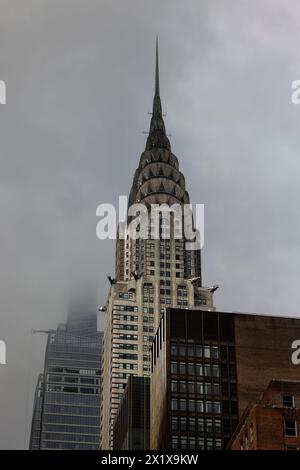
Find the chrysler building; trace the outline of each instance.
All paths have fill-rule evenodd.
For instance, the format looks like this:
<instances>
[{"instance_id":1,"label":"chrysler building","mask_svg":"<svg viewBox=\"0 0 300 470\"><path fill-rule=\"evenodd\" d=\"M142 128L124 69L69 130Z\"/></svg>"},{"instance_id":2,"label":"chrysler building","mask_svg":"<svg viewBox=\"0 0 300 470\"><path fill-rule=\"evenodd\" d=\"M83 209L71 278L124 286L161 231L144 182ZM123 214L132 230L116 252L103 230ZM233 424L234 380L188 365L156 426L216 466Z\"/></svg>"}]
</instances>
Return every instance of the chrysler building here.
<instances>
[{"instance_id":1,"label":"chrysler building","mask_svg":"<svg viewBox=\"0 0 300 470\"><path fill-rule=\"evenodd\" d=\"M213 301L213 292L216 286L210 288L202 286L200 249L191 249L184 235L175 237L176 227L175 218L171 215L171 219L174 223L161 235L165 227L163 214L159 220L159 237L151 237L131 238L125 231L125 236L117 235L116 250L115 278L111 280L110 290L104 310L104 328L101 421L101 449L112 449L113 424L129 375L150 376L150 350L154 334L159 324L161 313L168 307L190 308L202 310L214 310ZM135 172L128 202L128 210L134 204L139 204L148 209L155 205L182 206L190 204L189 195L186 189L184 176L180 171L177 157L172 153L170 142L166 133L162 110L159 86L158 44L156 40L155 89L150 127L145 148L141 155L138 168ZM153 223L149 211L149 226Z\"/></svg>"}]
</instances>

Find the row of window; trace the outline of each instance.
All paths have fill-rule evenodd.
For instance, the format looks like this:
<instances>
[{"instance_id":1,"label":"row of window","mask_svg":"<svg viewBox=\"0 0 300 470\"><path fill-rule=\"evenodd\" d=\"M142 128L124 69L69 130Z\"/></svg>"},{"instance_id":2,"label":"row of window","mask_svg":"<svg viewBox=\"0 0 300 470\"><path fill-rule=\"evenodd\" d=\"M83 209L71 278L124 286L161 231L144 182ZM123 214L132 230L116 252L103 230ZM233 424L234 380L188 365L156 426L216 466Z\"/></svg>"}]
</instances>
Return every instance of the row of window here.
<instances>
[{"instance_id":1,"label":"row of window","mask_svg":"<svg viewBox=\"0 0 300 470\"><path fill-rule=\"evenodd\" d=\"M113 343L113 347L114 351L116 349L133 350L138 350L138 346L137 344L123 343Z\"/></svg>"},{"instance_id":2,"label":"row of window","mask_svg":"<svg viewBox=\"0 0 300 470\"><path fill-rule=\"evenodd\" d=\"M138 335L129 334L121 333L114 333L113 336L114 339L129 340L134 341L138 340Z\"/></svg>"},{"instance_id":3,"label":"row of window","mask_svg":"<svg viewBox=\"0 0 300 470\"><path fill-rule=\"evenodd\" d=\"M73 414L69 414L68 416L59 414L50 414L44 413L43 416L43 423L60 423L67 424L65 423L76 425L101 426L100 425L100 417L94 416L77 416ZM73 408L73 412L74 414L74 410Z\"/></svg>"},{"instance_id":4,"label":"row of window","mask_svg":"<svg viewBox=\"0 0 300 470\"><path fill-rule=\"evenodd\" d=\"M79 450L98 450L99 448L99 444L79 443L64 442L50 441L44 440L42 443L41 448L44 449L58 449Z\"/></svg>"},{"instance_id":5,"label":"row of window","mask_svg":"<svg viewBox=\"0 0 300 470\"><path fill-rule=\"evenodd\" d=\"M116 330L136 331L138 331L138 325L130 324L115 324L114 322L113 328ZM141 330L145 333L153 333L154 331L154 327L152 326L143 326L143 330Z\"/></svg>"},{"instance_id":6,"label":"row of window","mask_svg":"<svg viewBox=\"0 0 300 470\"><path fill-rule=\"evenodd\" d=\"M113 358L121 359L126 360L136 360L138 359L138 355L137 354L129 353L113 353Z\"/></svg>"},{"instance_id":7,"label":"row of window","mask_svg":"<svg viewBox=\"0 0 300 470\"><path fill-rule=\"evenodd\" d=\"M45 413L55 413L64 414L68 415L68 414L72 415L76 414L77 415L91 415L95 416L99 415L100 409L99 407L85 406L78 406L78 404L74 405L75 406L70 406L51 404L45 404L45 410L44 408Z\"/></svg>"},{"instance_id":8,"label":"row of window","mask_svg":"<svg viewBox=\"0 0 300 470\"><path fill-rule=\"evenodd\" d=\"M51 366L48 368L49 372L51 372L69 374L89 375L100 375L100 370L96 369L78 369L63 367L55 367Z\"/></svg>"},{"instance_id":9,"label":"row of window","mask_svg":"<svg viewBox=\"0 0 300 470\"><path fill-rule=\"evenodd\" d=\"M182 436L172 435L171 441L172 449L176 450L180 449L181 450L185 449L194 450L196 449L201 450L220 450L223 448L222 439L216 438L218 439L209 438L205 439L201 437L197 437L190 436L188 439L187 436Z\"/></svg>"},{"instance_id":10,"label":"row of window","mask_svg":"<svg viewBox=\"0 0 300 470\"><path fill-rule=\"evenodd\" d=\"M122 324L115 324L113 325L114 329L119 330L136 331L138 331L138 325Z\"/></svg>"},{"instance_id":11,"label":"row of window","mask_svg":"<svg viewBox=\"0 0 300 470\"><path fill-rule=\"evenodd\" d=\"M46 387L46 391L49 392L54 392L73 393L80 394L99 395L100 393L100 388L88 387L79 387L68 385L68 386L57 384L47 384ZM81 399L80 397L79 400Z\"/></svg>"},{"instance_id":12,"label":"row of window","mask_svg":"<svg viewBox=\"0 0 300 470\"><path fill-rule=\"evenodd\" d=\"M47 377L47 381L50 382L54 382L75 383L86 384L95 385L99 385L100 381L100 379L99 378L89 377L66 376L62 375L55 375L49 374Z\"/></svg>"},{"instance_id":13,"label":"row of window","mask_svg":"<svg viewBox=\"0 0 300 470\"><path fill-rule=\"evenodd\" d=\"M219 396L221 392L219 383L205 382L183 381L171 380L171 393L180 393L187 394L185 393L194 394L199 394L214 395Z\"/></svg>"},{"instance_id":14,"label":"row of window","mask_svg":"<svg viewBox=\"0 0 300 470\"><path fill-rule=\"evenodd\" d=\"M154 318L152 317L145 317L144 315L143 319L143 323L154 323Z\"/></svg>"},{"instance_id":15,"label":"row of window","mask_svg":"<svg viewBox=\"0 0 300 470\"><path fill-rule=\"evenodd\" d=\"M125 305L114 305L113 310L116 311L123 311L136 312L138 311L138 307L137 306Z\"/></svg>"},{"instance_id":16,"label":"row of window","mask_svg":"<svg viewBox=\"0 0 300 470\"><path fill-rule=\"evenodd\" d=\"M113 363L113 368L116 369L123 369L132 370L136 370L138 369L138 365L137 364L127 363Z\"/></svg>"},{"instance_id":17,"label":"row of window","mask_svg":"<svg viewBox=\"0 0 300 470\"><path fill-rule=\"evenodd\" d=\"M114 320L123 321L139 322L138 321L138 316L132 315L124 315L114 314L113 317Z\"/></svg>"},{"instance_id":18,"label":"row of window","mask_svg":"<svg viewBox=\"0 0 300 470\"><path fill-rule=\"evenodd\" d=\"M133 375L133 372L132 374L128 373L120 373L112 372L112 378L114 379L118 379L127 380L130 375Z\"/></svg>"},{"instance_id":19,"label":"row of window","mask_svg":"<svg viewBox=\"0 0 300 470\"><path fill-rule=\"evenodd\" d=\"M189 399L181 398L183 399L171 398L171 411L181 411L185 412L188 411L193 413L197 411L197 412L202 413L210 413L221 414L221 401L213 401L207 400L209 401Z\"/></svg>"},{"instance_id":20,"label":"row of window","mask_svg":"<svg viewBox=\"0 0 300 470\"><path fill-rule=\"evenodd\" d=\"M171 356L197 357L206 358L219 359L219 350L218 346L210 345L205 345L190 343L191 344L179 343L171 343Z\"/></svg>"},{"instance_id":21,"label":"row of window","mask_svg":"<svg viewBox=\"0 0 300 470\"><path fill-rule=\"evenodd\" d=\"M133 292L120 292L119 294L119 298L126 300L130 300L134 299L134 295Z\"/></svg>"},{"instance_id":22,"label":"row of window","mask_svg":"<svg viewBox=\"0 0 300 470\"><path fill-rule=\"evenodd\" d=\"M204 433L211 434L220 434L222 431L222 426L221 419L217 418L208 418L204 419L203 417L197 417L197 418L190 416L189 417L185 416L180 416L172 415L171 420L171 427L172 431L179 431L182 433L188 432L189 433Z\"/></svg>"},{"instance_id":23,"label":"row of window","mask_svg":"<svg viewBox=\"0 0 300 470\"><path fill-rule=\"evenodd\" d=\"M99 427L93 426L95 427L85 426L76 426L61 424L43 424L43 428L45 431L62 433L81 434L91 434L99 436Z\"/></svg>"},{"instance_id":24,"label":"row of window","mask_svg":"<svg viewBox=\"0 0 300 470\"><path fill-rule=\"evenodd\" d=\"M95 435L75 434L51 433L47 432L43 432L42 439L48 440L63 441L71 441L82 442L95 443L99 442L99 435Z\"/></svg>"},{"instance_id":25,"label":"row of window","mask_svg":"<svg viewBox=\"0 0 300 470\"><path fill-rule=\"evenodd\" d=\"M52 404L66 404L78 406L83 405L93 405L97 406L100 401L100 389L97 389L97 394L80 394L74 395L74 392L64 393L60 393L56 391L51 391L46 393L45 398L45 403Z\"/></svg>"},{"instance_id":26,"label":"row of window","mask_svg":"<svg viewBox=\"0 0 300 470\"><path fill-rule=\"evenodd\" d=\"M154 312L154 308L152 307L143 307L143 313L148 313L153 314ZM153 303L153 300L152 301Z\"/></svg>"},{"instance_id":27,"label":"row of window","mask_svg":"<svg viewBox=\"0 0 300 470\"><path fill-rule=\"evenodd\" d=\"M189 363L183 362L179 362L171 361L171 374L176 375L187 375L212 377L216 377L216 378L220 377L220 370L219 365L215 364L209 364L195 363L193 362Z\"/></svg>"}]
</instances>

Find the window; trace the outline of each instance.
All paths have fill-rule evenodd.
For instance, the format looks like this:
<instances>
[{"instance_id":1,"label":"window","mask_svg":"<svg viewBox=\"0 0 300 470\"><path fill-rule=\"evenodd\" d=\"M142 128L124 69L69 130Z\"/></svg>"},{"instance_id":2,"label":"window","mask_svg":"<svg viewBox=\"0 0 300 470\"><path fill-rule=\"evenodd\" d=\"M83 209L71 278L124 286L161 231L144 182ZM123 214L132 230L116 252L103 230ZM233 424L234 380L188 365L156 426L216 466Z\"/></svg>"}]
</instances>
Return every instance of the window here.
<instances>
[{"instance_id":1,"label":"window","mask_svg":"<svg viewBox=\"0 0 300 470\"><path fill-rule=\"evenodd\" d=\"M221 450L222 448L222 440L220 439L216 439L215 442L215 449L217 450Z\"/></svg>"},{"instance_id":2,"label":"window","mask_svg":"<svg viewBox=\"0 0 300 470\"><path fill-rule=\"evenodd\" d=\"M178 387L177 386L177 381L172 380L171 383L171 391L173 392L177 392Z\"/></svg>"},{"instance_id":3,"label":"window","mask_svg":"<svg viewBox=\"0 0 300 470\"><path fill-rule=\"evenodd\" d=\"M220 433L222 432L221 425L221 420L219 419L215 419L215 431L216 433Z\"/></svg>"},{"instance_id":4,"label":"window","mask_svg":"<svg viewBox=\"0 0 300 470\"><path fill-rule=\"evenodd\" d=\"M181 450L182 449L187 449L187 436L181 436L180 441Z\"/></svg>"},{"instance_id":5,"label":"window","mask_svg":"<svg viewBox=\"0 0 300 470\"><path fill-rule=\"evenodd\" d=\"M215 377L219 377L220 375L219 366L217 365L213 365L212 368L212 375Z\"/></svg>"},{"instance_id":6,"label":"window","mask_svg":"<svg viewBox=\"0 0 300 470\"><path fill-rule=\"evenodd\" d=\"M176 399L172 399L171 402L171 410L176 411L178 408L178 403Z\"/></svg>"},{"instance_id":7,"label":"window","mask_svg":"<svg viewBox=\"0 0 300 470\"><path fill-rule=\"evenodd\" d=\"M198 448L199 450L203 450L205 449L204 444L204 438L200 437L199 439L198 437Z\"/></svg>"},{"instance_id":8,"label":"window","mask_svg":"<svg viewBox=\"0 0 300 470\"><path fill-rule=\"evenodd\" d=\"M213 359L219 359L219 350L217 346L212 346L211 349L211 355Z\"/></svg>"},{"instance_id":9,"label":"window","mask_svg":"<svg viewBox=\"0 0 300 470\"><path fill-rule=\"evenodd\" d=\"M253 424L251 424L249 430L250 439L250 443L253 444L254 439L254 435Z\"/></svg>"},{"instance_id":10,"label":"window","mask_svg":"<svg viewBox=\"0 0 300 470\"><path fill-rule=\"evenodd\" d=\"M179 400L180 402L180 410L182 411L186 411L187 409L187 404L185 399L181 399Z\"/></svg>"},{"instance_id":11,"label":"window","mask_svg":"<svg viewBox=\"0 0 300 470\"><path fill-rule=\"evenodd\" d=\"M154 332L154 328L151 326L143 326L143 332L145 333L150 332L150 333Z\"/></svg>"},{"instance_id":12,"label":"window","mask_svg":"<svg viewBox=\"0 0 300 470\"><path fill-rule=\"evenodd\" d=\"M201 382L197 382L196 385L196 393L201 394L203 394L203 383Z\"/></svg>"},{"instance_id":13,"label":"window","mask_svg":"<svg viewBox=\"0 0 300 470\"><path fill-rule=\"evenodd\" d=\"M187 429L187 418L185 417L180 417L180 426L181 432L184 431L188 430Z\"/></svg>"},{"instance_id":14,"label":"window","mask_svg":"<svg viewBox=\"0 0 300 470\"><path fill-rule=\"evenodd\" d=\"M174 416L172 416L171 421L171 426L173 431L177 431L178 429L178 417Z\"/></svg>"},{"instance_id":15,"label":"window","mask_svg":"<svg viewBox=\"0 0 300 470\"><path fill-rule=\"evenodd\" d=\"M196 438L194 436L190 436L189 439L189 448L190 450L194 450L196 447Z\"/></svg>"},{"instance_id":16,"label":"window","mask_svg":"<svg viewBox=\"0 0 300 470\"><path fill-rule=\"evenodd\" d=\"M291 395L284 394L283 397L283 405L284 407L288 407L293 408L294 406L294 397L295 396Z\"/></svg>"},{"instance_id":17,"label":"window","mask_svg":"<svg viewBox=\"0 0 300 470\"><path fill-rule=\"evenodd\" d=\"M212 413L213 411L213 403L210 401L206 401L205 406L205 411L208 413Z\"/></svg>"},{"instance_id":18,"label":"window","mask_svg":"<svg viewBox=\"0 0 300 470\"><path fill-rule=\"evenodd\" d=\"M285 423L285 435L288 436L295 436L297 435L296 422L294 421L290 421L286 420Z\"/></svg>"},{"instance_id":19,"label":"window","mask_svg":"<svg viewBox=\"0 0 300 470\"><path fill-rule=\"evenodd\" d=\"M203 374L203 368L202 364L195 364L196 370L196 376L202 376Z\"/></svg>"},{"instance_id":20,"label":"window","mask_svg":"<svg viewBox=\"0 0 300 470\"><path fill-rule=\"evenodd\" d=\"M193 400L189 400L188 402L189 410L190 412L194 412L195 410L195 401Z\"/></svg>"},{"instance_id":21,"label":"window","mask_svg":"<svg viewBox=\"0 0 300 470\"><path fill-rule=\"evenodd\" d=\"M177 450L178 448L178 436L172 436L172 449L173 449Z\"/></svg>"},{"instance_id":22,"label":"window","mask_svg":"<svg viewBox=\"0 0 300 470\"><path fill-rule=\"evenodd\" d=\"M214 402L214 412L220 414L221 412L221 403L219 402Z\"/></svg>"},{"instance_id":23,"label":"window","mask_svg":"<svg viewBox=\"0 0 300 470\"><path fill-rule=\"evenodd\" d=\"M200 400L200 402L198 399L197 404L197 411L199 412L203 412L204 410L204 402Z\"/></svg>"},{"instance_id":24,"label":"window","mask_svg":"<svg viewBox=\"0 0 300 470\"><path fill-rule=\"evenodd\" d=\"M207 419L206 422L206 429L207 433L213 433L214 428L213 425L213 420L211 419Z\"/></svg>"},{"instance_id":25,"label":"window","mask_svg":"<svg viewBox=\"0 0 300 470\"><path fill-rule=\"evenodd\" d=\"M191 432L195 432L196 428L196 422L195 418L191 417L189 419L189 431Z\"/></svg>"},{"instance_id":26,"label":"window","mask_svg":"<svg viewBox=\"0 0 300 470\"><path fill-rule=\"evenodd\" d=\"M216 383L215 382L212 386L212 394L215 395L220 395L220 385Z\"/></svg>"},{"instance_id":27,"label":"window","mask_svg":"<svg viewBox=\"0 0 300 470\"><path fill-rule=\"evenodd\" d=\"M154 318L152 317L143 317L143 323L154 323Z\"/></svg>"},{"instance_id":28,"label":"window","mask_svg":"<svg viewBox=\"0 0 300 470\"><path fill-rule=\"evenodd\" d=\"M212 438L208 438L206 441L207 446L206 447L207 450L213 450L213 440Z\"/></svg>"},{"instance_id":29,"label":"window","mask_svg":"<svg viewBox=\"0 0 300 470\"><path fill-rule=\"evenodd\" d=\"M204 418L198 418L197 423L198 429L198 433L200 432L204 432Z\"/></svg>"}]
</instances>

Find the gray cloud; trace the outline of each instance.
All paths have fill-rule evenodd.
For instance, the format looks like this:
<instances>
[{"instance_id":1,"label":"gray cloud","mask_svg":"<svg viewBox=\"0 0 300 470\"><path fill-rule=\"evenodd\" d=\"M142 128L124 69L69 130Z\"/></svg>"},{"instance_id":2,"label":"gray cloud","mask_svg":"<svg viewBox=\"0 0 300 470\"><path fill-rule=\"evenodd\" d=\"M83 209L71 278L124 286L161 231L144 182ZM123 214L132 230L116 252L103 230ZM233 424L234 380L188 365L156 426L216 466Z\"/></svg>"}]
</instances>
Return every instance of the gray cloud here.
<instances>
[{"instance_id":1,"label":"gray cloud","mask_svg":"<svg viewBox=\"0 0 300 470\"><path fill-rule=\"evenodd\" d=\"M160 36L161 93L173 150L178 157L193 202L205 204L205 245L203 253L203 271L205 284L220 283L215 305L221 309L296 315L299 303L299 188L300 108L290 103L291 81L300 78L299 24L300 6L296 0L287 3L277 0L180 1L176 0L154 1L48 0L0 0L0 78L7 82L7 105L0 107L0 212L1 216L0 313L0 338L7 342L7 366L0 366L0 448L27 448L34 387L38 371L42 369L45 337L31 334L31 328L47 329L64 320L74 299L91 293L92 304L104 302L108 289L107 276L114 268L114 243L96 240L96 206L102 202L116 203L119 194L127 194L145 141L142 131L148 129L153 90L155 34Z\"/></svg>"}]
</instances>

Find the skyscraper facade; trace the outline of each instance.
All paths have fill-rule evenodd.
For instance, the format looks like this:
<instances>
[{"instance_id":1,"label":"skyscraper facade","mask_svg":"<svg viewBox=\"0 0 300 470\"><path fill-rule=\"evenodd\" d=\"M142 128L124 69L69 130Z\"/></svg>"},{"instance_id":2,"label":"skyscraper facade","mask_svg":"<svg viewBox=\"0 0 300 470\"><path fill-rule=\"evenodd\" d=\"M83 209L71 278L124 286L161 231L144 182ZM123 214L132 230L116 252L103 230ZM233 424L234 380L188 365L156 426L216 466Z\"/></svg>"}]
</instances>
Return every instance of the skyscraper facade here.
<instances>
[{"instance_id":1,"label":"skyscraper facade","mask_svg":"<svg viewBox=\"0 0 300 470\"><path fill-rule=\"evenodd\" d=\"M45 357L44 373L39 376L35 397L30 443L30 449L86 449L94 450L99 449L100 431L100 409L101 377L102 333L97 331L97 314L77 314L73 313L69 316L66 324L60 324L56 330L49 331Z\"/></svg>"},{"instance_id":2,"label":"skyscraper facade","mask_svg":"<svg viewBox=\"0 0 300 470\"><path fill-rule=\"evenodd\" d=\"M234 433L234 448L239 447L242 440L244 447L249 444L248 437L252 424L251 437L252 446L262 445L261 448L282 449L285 445L298 446L297 427L299 423L299 381L299 365L292 361L294 339L300 337L300 318L294 318L224 312L210 312L191 309L167 309L162 318L154 339L151 353L152 357L150 384L150 449L199 450L221 450L226 448ZM272 380L272 386L265 392L263 406L251 408L251 404L258 402ZM253 439L255 429L260 435L258 445ZM237 427L240 419L242 423Z\"/></svg>"},{"instance_id":3,"label":"skyscraper facade","mask_svg":"<svg viewBox=\"0 0 300 470\"><path fill-rule=\"evenodd\" d=\"M131 375L128 380L114 423L114 438L113 440L114 450L148 450L150 445L150 381L149 377L136 376Z\"/></svg>"},{"instance_id":4,"label":"skyscraper facade","mask_svg":"<svg viewBox=\"0 0 300 470\"><path fill-rule=\"evenodd\" d=\"M150 376L150 349L154 334L159 324L160 318L166 307L180 307L213 310L213 288L202 287L200 248L192 249L184 233L178 234L175 217L171 214L171 224L167 225L168 220L161 213L159 217L158 237L151 232L154 222L151 210L156 205L168 207L187 207L190 201L185 185L185 179L179 168L177 157L172 152L170 142L165 129L160 96L159 80L158 47L156 43L155 90L150 128L145 149L140 158L139 165L135 173L128 201L128 225L132 219L131 207L135 204L147 209L147 237L132 237L125 231L124 237L119 230L116 246L116 268L115 279L110 279L111 287L106 304L103 309L105 313L104 326L103 381L101 417L101 449L113 449L113 424L129 375Z\"/></svg>"}]
</instances>

